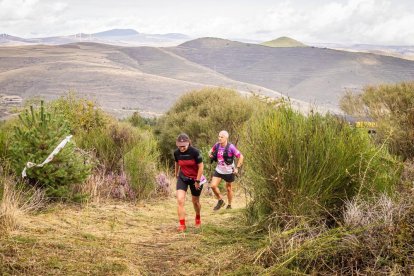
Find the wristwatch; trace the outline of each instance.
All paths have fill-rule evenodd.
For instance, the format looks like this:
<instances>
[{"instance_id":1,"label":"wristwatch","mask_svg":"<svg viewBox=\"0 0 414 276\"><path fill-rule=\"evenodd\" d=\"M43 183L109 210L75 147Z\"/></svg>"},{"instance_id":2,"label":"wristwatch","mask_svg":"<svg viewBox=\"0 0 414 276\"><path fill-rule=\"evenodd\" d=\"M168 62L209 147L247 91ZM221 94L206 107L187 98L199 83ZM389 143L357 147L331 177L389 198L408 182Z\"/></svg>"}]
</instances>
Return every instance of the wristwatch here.
<instances>
[{"instance_id":1,"label":"wristwatch","mask_svg":"<svg viewBox=\"0 0 414 276\"><path fill-rule=\"evenodd\" d=\"M196 183L200 183L200 180L195 180Z\"/></svg>"}]
</instances>

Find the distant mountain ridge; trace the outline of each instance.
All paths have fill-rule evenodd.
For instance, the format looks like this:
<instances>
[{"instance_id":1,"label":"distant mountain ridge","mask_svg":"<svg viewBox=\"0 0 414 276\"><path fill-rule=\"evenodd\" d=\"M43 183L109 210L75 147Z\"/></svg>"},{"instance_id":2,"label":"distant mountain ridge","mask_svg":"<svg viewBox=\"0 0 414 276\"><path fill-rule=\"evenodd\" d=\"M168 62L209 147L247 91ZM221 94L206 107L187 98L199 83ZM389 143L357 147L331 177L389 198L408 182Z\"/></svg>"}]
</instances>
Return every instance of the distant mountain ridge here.
<instances>
[{"instance_id":1,"label":"distant mountain ridge","mask_svg":"<svg viewBox=\"0 0 414 276\"><path fill-rule=\"evenodd\" d=\"M137 35L140 33L133 29L110 29L112 30L102 31L104 32L93 33L92 36L97 37L117 36L124 36Z\"/></svg>"},{"instance_id":2,"label":"distant mountain ridge","mask_svg":"<svg viewBox=\"0 0 414 276\"><path fill-rule=\"evenodd\" d=\"M64 36L58 36L34 38L22 38L6 34L0 35L0 45L8 46L44 44L45 45L58 45L82 42L91 42L123 46L143 46L147 45L151 46L174 46L189 40L192 38L184 34L177 33L157 34L150 34L140 33L133 29L112 29L104 31L90 34L84 33L80 33Z\"/></svg>"},{"instance_id":3,"label":"distant mountain ridge","mask_svg":"<svg viewBox=\"0 0 414 276\"><path fill-rule=\"evenodd\" d=\"M226 45L228 43L244 43L249 45L254 44L258 44L270 47L306 47L310 46L314 47L335 49L356 52L367 52L381 55L392 56L412 60L414 60L414 46L409 46L405 45L399 46L359 44L354 44L348 45L336 43L309 43L305 44L299 41L289 37L280 37L276 39L264 42L261 42L253 39L243 38L229 40L220 38L207 38L213 40L207 43L203 40L199 41L185 34L179 33L151 34L141 33L133 29L113 29L100 32L92 33L80 33L63 36L40 37L34 38L23 38L4 33L0 35L0 46L39 45L37 44L50 45L59 45L83 42L91 42L98 43L121 46L148 46L161 47L176 46L186 42L190 42L194 45L201 42L206 43L206 47L211 47L215 39L216 47L225 40Z\"/></svg>"}]
</instances>

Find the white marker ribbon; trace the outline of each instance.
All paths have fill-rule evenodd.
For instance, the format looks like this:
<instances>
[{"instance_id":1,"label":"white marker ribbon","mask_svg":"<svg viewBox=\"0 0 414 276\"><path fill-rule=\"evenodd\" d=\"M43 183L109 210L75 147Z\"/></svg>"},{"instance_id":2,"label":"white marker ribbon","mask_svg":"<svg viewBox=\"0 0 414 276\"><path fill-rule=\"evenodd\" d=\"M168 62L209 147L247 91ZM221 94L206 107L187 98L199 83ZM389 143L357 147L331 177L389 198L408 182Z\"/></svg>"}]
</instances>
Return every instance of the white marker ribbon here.
<instances>
[{"instance_id":1,"label":"white marker ribbon","mask_svg":"<svg viewBox=\"0 0 414 276\"><path fill-rule=\"evenodd\" d=\"M67 143L68 142L69 142L72 137L72 135L69 135L57 146L49 156L45 159L43 163L39 164L36 164L28 161L23 171L22 172L22 178L24 178L28 175L26 175L26 170L27 168L38 167L42 167L53 160L54 156L56 156Z\"/></svg>"}]
</instances>

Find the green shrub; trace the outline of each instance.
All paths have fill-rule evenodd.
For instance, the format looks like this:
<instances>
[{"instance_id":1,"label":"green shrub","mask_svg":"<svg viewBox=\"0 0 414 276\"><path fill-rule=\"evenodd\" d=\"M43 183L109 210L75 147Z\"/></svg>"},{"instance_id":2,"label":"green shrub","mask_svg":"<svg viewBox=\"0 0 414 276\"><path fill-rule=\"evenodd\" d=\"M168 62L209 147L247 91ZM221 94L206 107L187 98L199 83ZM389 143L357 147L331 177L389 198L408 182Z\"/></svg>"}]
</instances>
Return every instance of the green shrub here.
<instances>
[{"instance_id":1,"label":"green shrub","mask_svg":"<svg viewBox=\"0 0 414 276\"><path fill-rule=\"evenodd\" d=\"M16 124L16 120L12 119L11 120L3 122L4 121L0 121L0 164L4 164L8 161L10 153L9 153L12 140L13 132L14 125Z\"/></svg>"},{"instance_id":2,"label":"green shrub","mask_svg":"<svg viewBox=\"0 0 414 276\"><path fill-rule=\"evenodd\" d=\"M403 83L384 85L366 87L361 94L355 95L348 92L341 100L341 108L350 115L366 117L370 117L376 121L378 126L377 137L379 143L387 142L392 153L397 154L405 158L414 158L414 82L403 82Z\"/></svg>"},{"instance_id":3,"label":"green shrub","mask_svg":"<svg viewBox=\"0 0 414 276\"><path fill-rule=\"evenodd\" d=\"M141 116L138 112L134 112L132 116L128 117L126 120L131 123L132 126L140 128L146 128L148 129L156 124L156 118L146 118Z\"/></svg>"},{"instance_id":4,"label":"green shrub","mask_svg":"<svg viewBox=\"0 0 414 276\"><path fill-rule=\"evenodd\" d=\"M155 182L157 171L157 165L159 161L159 152L157 142L151 133L147 131L141 132L132 150L125 154L124 159L125 164L124 166L128 179L129 184L135 193L137 198L146 198L154 192L156 187Z\"/></svg>"},{"instance_id":5,"label":"green shrub","mask_svg":"<svg viewBox=\"0 0 414 276\"><path fill-rule=\"evenodd\" d=\"M340 211L345 199L378 191L391 191L394 183L398 181L401 166L399 162L390 156L385 149L374 146L367 134L338 121L335 117L327 115L311 114L307 117L302 115L288 107L281 107L277 109L268 108L248 122L246 129L246 134L243 138L245 147L240 148L246 157L247 169L247 188L253 197L248 210L251 220L258 222L264 222L271 217L277 221L285 217L309 217L317 219L326 217L335 218Z\"/></svg>"},{"instance_id":6,"label":"green shrub","mask_svg":"<svg viewBox=\"0 0 414 276\"><path fill-rule=\"evenodd\" d=\"M213 145L216 142L219 131L225 129L230 133L230 140L234 141L240 135L243 125L251 116L253 112L254 106L257 102L254 98L246 99L233 90L222 88L206 88L201 90L188 93L181 97L177 102L164 116L160 118L156 128L156 133L159 139L161 154L165 160L172 161L172 153L176 147L175 140L179 133L183 132L187 133L195 146L199 148Z\"/></svg>"},{"instance_id":7,"label":"green shrub","mask_svg":"<svg viewBox=\"0 0 414 276\"><path fill-rule=\"evenodd\" d=\"M125 154L131 150L135 145L138 139L138 131L132 127L127 123L113 123L102 129L97 128L91 129L88 131L80 131L76 140L79 146L83 149L93 152L97 159L99 164L106 172L119 173L122 171L123 161Z\"/></svg>"},{"instance_id":8,"label":"green shrub","mask_svg":"<svg viewBox=\"0 0 414 276\"><path fill-rule=\"evenodd\" d=\"M69 130L65 122L60 116L53 116L49 113L46 113L42 102L39 110L35 110L31 105L30 112L27 110L23 113L19 115L20 125L15 127L11 148L10 157L14 172L20 176L27 162L32 162L36 164L41 164L52 152L59 143L69 134ZM48 197L56 198L68 197L70 193L70 185L75 183L82 182L89 175L90 167L85 164L85 160L75 151L75 144L71 140L53 159L53 160L42 167L34 167L27 170L27 178L31 184L35 184L44 188Z\"/></svg>"},{"instance_id":9,"label":"green shrub","mask_svg":"<svg viewBox=\"0 0 414 276\"><path fill-rule=\"evenodd\" d=\"M89 132L93 129L98 129L106 127L112 120L108 115L99 108L97 106L93 101L78 97L76 93L70 90L66 95L59 98L49 103L47 109L56 116L62 116L67 122L72 134L76 134L81 131Z\"/></svg>"}]
</instances>

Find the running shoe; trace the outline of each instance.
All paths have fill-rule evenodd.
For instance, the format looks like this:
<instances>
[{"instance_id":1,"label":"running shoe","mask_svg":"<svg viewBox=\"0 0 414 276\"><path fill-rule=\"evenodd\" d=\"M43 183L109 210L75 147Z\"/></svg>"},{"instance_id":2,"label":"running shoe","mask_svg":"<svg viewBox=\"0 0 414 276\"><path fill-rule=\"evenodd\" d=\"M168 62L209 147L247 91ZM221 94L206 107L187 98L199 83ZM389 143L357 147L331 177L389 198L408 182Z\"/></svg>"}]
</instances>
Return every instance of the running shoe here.
<instances>
[{"instance_id":1,"label":"running shoe","mask_svg":"<svg viewBox=\"0 0 414 276\"><path fill-rule=\"evenodd\" d=\"M221 200L218 200L217 204L214 208L213 210L217 211L218 210L225 205L224 200L220 199Z\"/></svg>"},{"instance_id":2,"label":"running shoe","mask_svg":"<svg viewBox=\"0 0 414 276\"><path fill-rule=\"evenodd\" d=\"M182 232L186 231L186 225L179 225L178 230L177 228L178 232Z\"/></svg>"}]
</instances>

